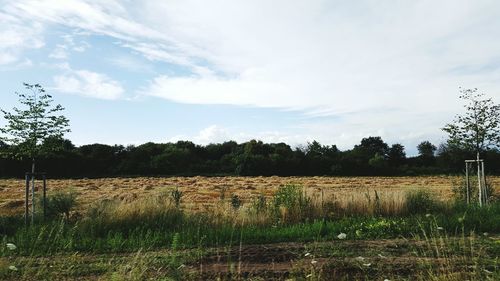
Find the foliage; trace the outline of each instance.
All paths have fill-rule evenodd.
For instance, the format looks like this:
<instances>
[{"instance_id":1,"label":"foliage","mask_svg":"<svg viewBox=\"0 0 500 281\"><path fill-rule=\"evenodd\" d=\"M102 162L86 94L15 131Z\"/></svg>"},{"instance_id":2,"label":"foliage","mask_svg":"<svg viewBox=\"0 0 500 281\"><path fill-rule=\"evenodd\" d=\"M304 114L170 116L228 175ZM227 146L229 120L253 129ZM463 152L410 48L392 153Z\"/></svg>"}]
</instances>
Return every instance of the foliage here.
<instances>
[{"instance_id":1,"label":"foliage","mask_svg":"<svg viewBox=\"0 0 500 281\"><path fill-rule=\"evenodd\" d=\"M183 192L177 188L173 190L172 190L170 194L172 199L173 200L176 207L177 208L179 208L182 196L183 196Z\"/></svg>"},{"instance_id":2,"label":"foliage","mask_svg":"<svg viewBox=\"0 0 500 281\"><path fill-rule=\"evenodd\" d=\"M272 198L271 207L274 215L278 222L286 224L286 223L297 222L313 217L314 209L311 198L306 195L301 186L288 184L290 185L279 186L279 188Z\"/></svg>"},{"instance_id":3,"label":"foliage","mask_svg":"<svg viewBox=\"0 0 500 281\"><path fill-rule=\"evenodd\" d=\"M381 155L377 153L371 158L370 158L368 162L369 166L370 166L376 169L381 169L385 167L386 166L386 162L384 157Z\"/></svg>"},{"instance_id":4,"label":"foliage","mask_svg":"<svg viewBox=\"0 0 500 281\"><path fill-rule=\"evenodd\" d=\"M39 156L38 162L51 177L92 177L182 175L188 176L199 175L211 175L312 176L335 175L341 176L356 175L408 175L461 173L463 169L463 159L474 155L460 147L449 144L441 145L436 156L427 159L421 155L414 157L405 157L405 148L398 144L389 146L378 138L372 138L373 141L364 141L353 150L340 151L334 146L322 145L317 142L310 143L306 148L294 149L284 143L274 143L250 142L244 143L228 142L203 146L187 142L167 143L148 143L137 146L130 146L95 144L78 146L73 145L70 140L48 139L40 146L50 147L57 145L61 148L55 153L45 153ZM11 158L0 157L0 177L18 177L24 173L28 161ZM488 171L500 173L500 150L491 149L482 154L487 163ZM0 150L8 151L11 146L0 144Z\"/></svg>"},{"instance_id":5,"label":"foliage","mask_svg":"<svg viewBox=\"0 0 500 281\"><path fill-rule=\"evenodd\" d=\"M417 145L418 153L419 151L419 156L425 158L430 158L434 157L434 155L437 149L437 147L430 142L428 141L423 141Z\"/></svg>"},{"instance_id":6,"label":"foliage","mask_svg":"<svg viewBox=\"0 0 500 281\"><path fill-rule=\"evenodd\" d=\"M231 197L231 205L234 210L238 210L241 207L242 203L242 202L238 195L234 194Z\"/></svg>"},{"instance_id":7,"label":"foliage","mask_svg":"<svg viewBox=\"0 0 500 281\"><path fill-rule=\"evenodd\" d=\"M426 213L433 212L437 211L441 209L440 205L432 195L430 192L423 190L416 190L408 193L406 197L406 202L405 207L408 213Z\"/></svg>"},{"instance_id":8,"label":"foliage","mask_svg":"<svg viewBox=\"0 0 500 281\"><path fill-rule=\"evenodd\" d=\"M353 150L356 151L362 155L369 159L376 155L377 154L383 157L385 157L387 154L389 150L389 146L383 141L381 137L368 137L362 139L360 144L355 146Z\"/></svg>"},{"instance_id":9,"label":"foliage","mask_svg":"<svg viewBox=\"0 0 500 281\"><path fill-rule=\"evenodd\" d=\"M391 166L393 166L397 167L405 163L406 157L405 149L403 145L399 144L394 144L389 148L388 153L388 161Z\"/></svg>"},{"instance_id":10,"label":"foliage","mask_svg":"<svg viewBox=\"0 0 500 281\"><path fill-rule=\"evenodd\" d=\"M48 217L56 217L62 215L64 215L66 219L69 219L71 210L75 208L77 196L76 193L71 191L67 192L63 192L59 191L51 195L48 195L46 199L46 211ZM41 201L38 205L41 206Z\"/></svg>"},{"instance_id":11,"label":"foliage","mask_svg":"<svg viewBox=\"0 0 500 281\"><path fill-rule=\"evenodd\" d=\"M45 140L54 139L61 139L66 132L69 132L68 126L69 122L67 118L62 115L57 115L57 113L65 109L60 105L52 106L53 99L51 95L47 94L41 85L37 84L32 85L24 83L25 88L29 91L27 94L15 92L19 97L19 102L25 108L21 108L14 107L12 113L1 109L7 124L4 128L0 128L0 132L4 135L0 140L7 142L13 150L16 156L21 157L26 157L33 160L33 166L35 160L41 152L42 147L47 149L49 143ZM45 142L45 146L41 145Z\"/></svg>"},{"instance_id":12,"label":"foliage","mask_svg":"<svg viewBox=\"0 0 500 281\"><path fill-rule=\"evenodd\" d=\"M467 102L464 106L466 110L465 115L458 115L453 122L446 125L443 130L449 134L449 143L468 150L473 151L478 154L489 148L498 148L500 144L500 104L495 104L491 98L485 98L483 94L478 92L478 88L470 89L464 89L460 88L460 98Z\"/></svg>"},{"instance_id":13,"label":"foliage","mask_svg":"<svg viewBox=\"0 0 500 281\"><path fill-rule=\"evenodd\" d=\"M255 212L255 214L259 215L265 212L267 208L267 201L265 195L261 194L259 194L251 203L251 205L250 210Z\"/></svg>"}]
</instances>

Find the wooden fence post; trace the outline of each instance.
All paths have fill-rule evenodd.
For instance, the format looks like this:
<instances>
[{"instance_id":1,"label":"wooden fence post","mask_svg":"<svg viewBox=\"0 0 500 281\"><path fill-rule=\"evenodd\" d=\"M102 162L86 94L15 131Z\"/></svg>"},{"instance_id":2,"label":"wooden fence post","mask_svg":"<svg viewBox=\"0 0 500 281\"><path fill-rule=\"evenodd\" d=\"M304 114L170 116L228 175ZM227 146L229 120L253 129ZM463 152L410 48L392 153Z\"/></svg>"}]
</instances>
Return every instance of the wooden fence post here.
<instances>
[{"instance_id":1,"label":"wooden fence post","mask_svg":"<svg viewBox=\"0 0 500 281\"><path fill-rule=\"evenodd\" d=\"M45 222L46 216L46 176L44 173L42 177L43 179L43 197L42 201L43 203L43 219Z\"/></svg>"},{"instance_id":2,"label":"wooden fence post","mask_svg":"<svg viewBox=\"0 0 500 281\"><path fill-rule=\"evenodd\" d=\"M25 190L25 223L26 227L28 225L29 215L29 192L30 184L29 177L29 173L26 173L25 176L25 185L26 183Z\"/></svg>"},{"instance_id":3,"label":"wooden fence post","mask_svg":"<svg viewBox=\"0 0 500 281\"><path fill-rule=\"evenodd\" d=\"M470 203L470 187L469 170L469 166L470 166L468 162L465 162L466 170L466 202L468 206Z\"/></svg>"}]
</instances>

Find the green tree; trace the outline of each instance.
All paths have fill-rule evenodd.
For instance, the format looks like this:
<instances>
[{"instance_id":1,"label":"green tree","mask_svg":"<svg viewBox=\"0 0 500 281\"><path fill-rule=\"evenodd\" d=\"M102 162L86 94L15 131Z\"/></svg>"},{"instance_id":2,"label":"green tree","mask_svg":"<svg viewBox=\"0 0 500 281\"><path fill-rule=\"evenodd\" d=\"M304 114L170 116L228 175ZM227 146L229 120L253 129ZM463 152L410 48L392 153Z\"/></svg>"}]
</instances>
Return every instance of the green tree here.
<instances>
[{"instance_id":1,"label":"green tree","mask_svg":"<svg viewBox=\"0 0 500 281\"><path fill-rule=\"evenodd\" d=\"M399 144L394 144L389 148L388 153L388 160L390 165L394 167L398 167L404 164L404 163L406 159L405 147L403 145Z\"/></svg>"},{"instance_id":2,"label":"green tree","mask_svg":"<svg viewBox=\"0 0 500 281\"><path fill-rule=\"evenodd\" d=\"M464 89L460 88L460 98L467 102L464 106L466 110L465 114L461 115L457 115L454 121L446 125L441 129L448 133L449 137L449 143L458 147L469 150L476 153L478 160L481 153L490 148L496 148L500 147L500 105L494 103L492 99L484 97L484 93L479 93L477 88L471 89Z\"/></svg>"},{"instance_id":3,"label":"green tree","mask_svg":"<svg viewBox=\"0 0 500 281\"><path fill-rule=\"evenodd\" d=\"M47 94L41 85L23 83L28 93L20 93L16 92L19 98L19 102L24 108L13 107L12 112L8 112L3 109L0 109L7 123L4 128L0 128L0 139L10 146L9 152L18 158L27 158L31 159L31 172L35 174L35 163L40 154L44 150L56 149L54 147L42 146L48 139L61 139L66 132L69 132L69 121L64 115L58 115L58 112L65 110L60 104L53 106L52 104L53 100L51 95Z\"/></svg>"},{"instance_id":4,"label":"green tree","mask_svg":"<svg viewBox=\"0 0 500 281\"><path fill-rule=\"evenodd\" d=\"M417 149L419 153L419 156L423 158L433 158L435 153L437 149L437 147L430 142L428 141L424 141L417 145Z\"/></svg>"},{"instance_id":5,"label":"green tree","mask_svg":"<svg viewBox=\"0 0 500 281\"><path fill-rule=\"evenodd\" d=\"M362 139L360 144L355 146L353 150L358 151L364 155L369 158L373 157L375 154L379 154L379 156L386 157L389 150L389 148L388 144L383 141L381 137L377 136L378 137L370 137L364 138Z\"/></svg>"},{"instance_id":6,"label":"green tree","mask_svg":"<svg viewBox=\"0 0 500 281\"><path fill-rule=\"evenodd\" d=\"M417 145L417 149L419 153L418 160L419 164L425 166L429 166L435 164L436 160L435 154L437 150L437 147L430 142L428 141L423 141Z\"/></svg>"},{"instance_id":7,"label":"green tree","mask_svg":"<svg viewBox=\"0 0 500 281\"><path fill-rule=\"evenodd\" d=\"M477 167L479 206L486 202L488 197L484 175L484 162L480 165L480 154L488 149L500 147L500 105L494 103L492 99L484 97L484 93L479 93L476 89L464 89L460 88L460 98L468 102L464 106L466 110L465 114L456 116L454 122L446 125L443 130L449 134L449 138L448 142L449 146L454 146L460 149L464 149L476 153Z\"/></svg>"}]
</instances>

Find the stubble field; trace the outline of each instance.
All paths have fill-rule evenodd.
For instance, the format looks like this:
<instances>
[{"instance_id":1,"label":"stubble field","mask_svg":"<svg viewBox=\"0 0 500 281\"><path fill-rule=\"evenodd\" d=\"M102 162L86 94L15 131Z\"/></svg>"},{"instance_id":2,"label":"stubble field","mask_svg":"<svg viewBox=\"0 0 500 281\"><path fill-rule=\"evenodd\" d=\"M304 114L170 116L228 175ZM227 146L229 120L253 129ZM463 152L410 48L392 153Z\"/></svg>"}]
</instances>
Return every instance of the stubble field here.
<instances>
[{"instance_id":1,"label":"stubble field","mask_svg":"<svg viewBox=\"0 0 500 281\"><path fill-rule=\"evenodd\" d=\"M280 186L292 184L301 186L307 194L320 200L335 200L345 204L356 201L366 200L367 196L374 196L375 192L383 200L401 201L407 192L415 189L426 190L434 194L440 200L452 199L453 193L452 189L463 180L457 176L429 176L427 177L163 177L111 178L87 179L49 179L47 184L48 194L60 191L71 191L77 194L77 209L83 211L91 204L104 200L118 200L124 203L129 203L170 191L177 188L183 193L182 204L184 209L195 211L202 211L210 208L224 196L236 195L245 203L261 195L268 197L272 196ZM22 212L24 199L24 180L18 179L0 179L0 214L12 214ZM491 177L487 179L493 186L500 187L500 177Z\"/></svg>"}]
</instances>

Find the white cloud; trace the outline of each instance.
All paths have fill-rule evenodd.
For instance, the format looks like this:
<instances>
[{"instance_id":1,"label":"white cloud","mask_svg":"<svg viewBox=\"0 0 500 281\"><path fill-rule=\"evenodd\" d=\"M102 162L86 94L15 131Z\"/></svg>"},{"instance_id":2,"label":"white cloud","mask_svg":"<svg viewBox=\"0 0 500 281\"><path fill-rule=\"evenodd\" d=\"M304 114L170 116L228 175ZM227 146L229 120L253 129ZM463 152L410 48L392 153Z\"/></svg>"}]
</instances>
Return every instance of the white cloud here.
<instances>
[{"instance_id":1,"label":"white cloud","mask_svg":"<svg viewBox=\"0 0 500 281\"><path fill-rule=\"evenodd\" d=\"M261 107L274 107L289 110L301 110L309 120L299 124L306 134L288 134L302 138L314 135L350 141L359 134L385 134L389 138L415 138L418 131L437 139L440 127L461 108L456 100L458 86L478 87L498 99L500 90L500 36L500 3L491 0L473 1L464 0L395 2L391 1L272 1L212 1L208 3L203 0L122 2L118 1L32 0L9 2L3 9L6 15L37 21L41 24L58 24L95 34L109 36L119 40L118 45L132 50L150 60L166 62L186 68L192 73L172 73L155 76L141 93L182 103L246 105ZM68 83L70 89L81 89L88 75L75 72L70 75L59 76L57 81ZM117 92L123 92L120 85L94 76L93 80L109 84ZM0 62L13 60L10 52L0 55ZM13 44L24 39L12 36ZM320 119L337 117L335 122ZM276 133L278 140L281 132L270 132L269 137Z\"/></svg>"},{"instance_id":2,"label":"white cloud","mask_svg":"<svg viewBox=\"0 0 500 281\"><path fill-rule=\"evenodd\" d=\"M21 60L22 52L27 49L37 49L44 46L44 42L41 34L43 27L40 23L29 21L22 21L13 16L0 11L0 65L6 65L18 62Z\"/></svg>"},{"instance_id":3,"label":"white cloud","mask_svg":"<svg viewBox=\"0 0 500 281\"><path fill-rule=\"evenodd\" d=\"M49 55L50 58L65 60L68 59L69 55L69 51L73 51L78 52L80 53L86 51L89 47L90 49L90 45L88 42L84 41L75 42L74 35L68 34L66 34L60 37L64 40L62 44L57 44L55 48Z\"/></svg>"},{"instance_id":4,"label":"white cloud","mask_svg":"<svg viewBox=\"0 0 500 281\"><path fill-rule=\"evenodd\" d=\"M74 51L79 52L83 52L92 46L87 42L82 40L75 42L75 34L64 34L62 37L64 41L64 45L62 45L66 47L66 49L70 48Z\"/></svg>"},{"instance_id":5,"label":"white cloud","mask_svg":"<svg viewBox=\"0 0 500 281\"><path fill-rule=\"evenodd\" d=\"M489 11L482 15L482 21L472 21L466 20L484 12L485 7L459 2L452 13L447 13L448 6L444 4L437 5L432 3L399 5L377 4L373 5L366 1L363 5L329 5L323 2L312 1L307 4L280 2L264 7L263 3L239 3L215 2L208 6L199 4L196 0L164 4L150 2L144 16L150 25L164 30L180 41L202 47L206 54L205 58L218 70L227 75L219 77L201 75L192 77L159 76L152 80L150 94L179 102L193 103L251 105L306 109L313 112L319 109L328 115L350 111L361 111L382 107L402 107L426 111L436 109L421 100L433 98L441 110L452 110L457 107L453 104L447 105L446 101L455 97L457 87L461 84L476 82L476 75L458 77L448 74L448 70L457 66L487 62L496 55L496 50L500 45L500 40L496 40L486 48L487 52L479 52L475 45L458 43L491 40L491 32L478 36L471 32L458 32L481 27L488 22L493 20L497 13ZM410 106L401 104L402 95ZM486 78L481 85L491 85ZM497 27L487 27L493 31L499 32ZM425 14L426 22L421 20Z\"/></svg>"},{"instance_id":6,"label":"white cloud","mask_svg":"<svg viewBox=\"0 0 500 281\"><path fill-rule=\"evenodd\" d=\"M302 130L311 131L310 135L337 143L352 143L369 134L383 134L387 139L398 140L421 138L439 139L442 134L439 130L460 108L457 98L459 86L478 87L497 98L500 91L500 58L497 51L500 47L500 38L493 34L500 34L500 5L493 1L446 1L437 3L425 1L397 4L390 2L335 2L313 1L302 2L276 1L271 5L260 1L236 2L214 1L209 6L197 1L189 1L162 3L147 1L146 10L141 10L143 23L154 27L190 47L180 48L191 57L202 57L206 61L198 65L209 66L213 71L209 74L196 72L191 76L160 75L152 79L148 88L143 93L182 103L248 105L262 107L274 107L304 111L308 117L339 117L334 122L330 120L325 124L315 119L304 123ZM304 134L296 138L306 139L309 134ZM463 67L470 71L456 72ZM415 132L424 132L417 137Z\"/></svg>"},{"instance_id":7,"label":"white cloud","mask_svg":"<svg viewBox=\"0 0 500 281\"><path fill-rule=\"evenodd\" d=\"M57 45L56 47L49 55L50 58L61 59L66 59L68 58L67 47L64 45Z\"/></svg>"},{"instance_id":8,"label":"white cloud","mask_svg":"<svg viewBox=\"0 0 500 281\"><path fill-rule=\"evenodd\" d=\"M52 0L33 0L29 1L18 1L10 3L2 9L10 15L26 20L33 20L44 23L53 24L58 24L96 34L109 36L124 41L123 45L144 54L149 59L157 59L177 63L189 64L188 60L184 58L185 54L178 48L184 44L177 42L167 34L129 18L133 8L128 11L125 7L133 5L127 3L123 4L118 1L109 0L89 1L68 0L64 1ZM74 48L77 51L85 50L86 46L80 45Z\"/></svg>"},{"instance_id":9,"label":"white cloud","mask_svg":"<svg viewBox=\"0 0 500 281\"><path fill-rule=\"evenodd\" d=\"M260 140L267 143L288 143L292 148L306 145L308 142L317 141L324 145L336 145L339 149L344 150L352 149L354 145L359 143L362 138L370 136L381 136L385 142L390 144L399 143L404 143L408 155L417 155L416 145L424 140L428 140L436 144L443 142L443 139L439 137L427 137L435 133L440 129L436 128L428 129L421 132L411 132L407 134L401 135L397 133L402 128L388 128L361 130L353 131L348 129L348 125L335 126L327 122L323 123L303 122L293 127L288 127L281 130L272 130L256 131L251 128L238 128L234 127L230 128L219 125L211 125L202 129L197 133L190 135L185 134L172 136L166 139L167 142L176 142L182 140L190 140L197 144L206 145L212 143L220 143L231 140L240 143L246 142L253 139ZM147 139L141 142L148 141Z\"/></svg>"},{"instance_id":10,"label":"white cloud","mask_svg":"<svg viewBox=\"0 0 500 281\"><path fill-rule=\"evenodd\" d=\"M124 90L120 83L109 78L107 75L85 70L70 70L68 73L54 77L55 89L61 92L81 95L84 96L102 99L111 100L119 99L123 96Z\"/></svg>"},{"instance_id":11,"label":"white cloud","mask_svg":"<svg viewBox=\"0 0 500 281\"><path fill-rule=\"evenodd\" d=\"M193 142L201 144L218 143L220 143L229 140L230 136L227 130L227 129L221 127L216 125L212 125L200 131L198 135L193 138Z\"/></svg>"},{"instance_id":12,"label":"white cloud","mask_svg":"<svg viewBox=\"0 0 500 281\"><path fill-rule=\"evenodd\" d=\"M287 88L279 83L254 80L240 79L228 79L213 77L202 79L195 77L179 77L157 76L152 82L150 86L144 93L145 94L165 98L182 103L203 104L221 104L244 105L273 107L293 107L297 101L291 101L288 95ZM260 101L266 100L265 104Z\"/></svg>"},{"instance_id":13,"label":"white cloud","mask_svg":"<svg viewBox=\"0 0 500 281\"><path fill-rule=\"evenodd\" d=\"M249 131L242 130L235 128L230 129L219 125L211 125L205 128L204 128L194 135L176 135L167 139L168 142L174 142L182 140L191 140L197 144L206 145L212 143L221 143L227 141L236 141L240 143L249 141L253 139L260 140L270 143L275 143L284 142L293 145L303 144L314 139L303 135L297 135L276 131L266 131L254 133L250 133Z\"/></svg>"}]
</instances>

